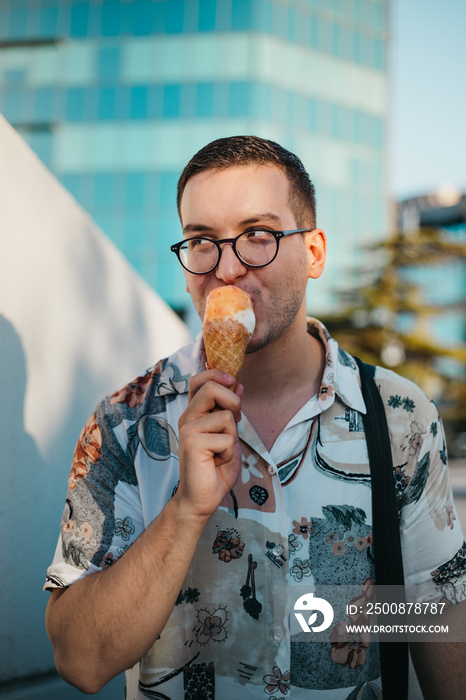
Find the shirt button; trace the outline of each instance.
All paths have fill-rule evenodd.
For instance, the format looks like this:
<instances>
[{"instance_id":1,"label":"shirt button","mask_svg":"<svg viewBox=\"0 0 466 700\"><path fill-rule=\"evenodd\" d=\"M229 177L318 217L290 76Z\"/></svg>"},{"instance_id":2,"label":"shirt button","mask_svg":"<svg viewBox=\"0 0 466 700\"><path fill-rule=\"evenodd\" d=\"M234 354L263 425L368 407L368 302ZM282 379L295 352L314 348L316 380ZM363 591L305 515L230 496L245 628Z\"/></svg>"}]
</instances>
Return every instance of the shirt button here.
<instances>
[{"instance_id":1,"label":"shirt button","mask_svg":"<svg viewBox=\"0 0 466 700\"><path fill-rule=\"evenodd\" d=\"M275 627L273 636L276 641L280 641L283 639L284 635L284 633L283 631L279 626Z\"/></svg>"},{"instance_id":2,"label":"shirt button","mask_svg":"<svg viewBox=\"0 0 466 700\"><path fill-rule=\"evenodd\" d=\"M273 476L274 475L276 474L276 469L271 465L269 465L268 468L268 473Z\"/></svg>"}]
</instances>

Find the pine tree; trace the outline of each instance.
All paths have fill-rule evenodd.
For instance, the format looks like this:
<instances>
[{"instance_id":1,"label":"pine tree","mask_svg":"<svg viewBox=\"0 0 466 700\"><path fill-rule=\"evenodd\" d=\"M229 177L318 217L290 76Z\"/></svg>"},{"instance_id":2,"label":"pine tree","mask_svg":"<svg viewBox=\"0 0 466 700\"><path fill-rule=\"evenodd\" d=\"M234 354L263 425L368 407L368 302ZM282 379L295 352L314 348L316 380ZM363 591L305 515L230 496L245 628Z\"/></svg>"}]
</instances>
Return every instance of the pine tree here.
<instances>
[{"instance_id":1,"label":"pine tree","mask_svg":"<svg viewBox=\"0 0 466 700\"><path fill-rule=\"evenodd\" d=\"M447 276L449 263L460 259L464 261L466 278L466 243L453 240L442 230L422 228L412 233L398 232L386 241L369 248L371 264L359 271L357 289L341 293L338 305L344 311L322 319L331 333L346 350L365 361L390 368L418 384L438 405L451 442L457 433L466 430L466 348L460 343L453 347L442 344L433 335L433 320L447 310L441 303L425 303L425 288L429 281L417 286L409 281L409 272L421 266L428 272L430 265L441 265ZM463 315L466 332L466 300L461 299L456 306Z\"/></svg>"}]
</instances>

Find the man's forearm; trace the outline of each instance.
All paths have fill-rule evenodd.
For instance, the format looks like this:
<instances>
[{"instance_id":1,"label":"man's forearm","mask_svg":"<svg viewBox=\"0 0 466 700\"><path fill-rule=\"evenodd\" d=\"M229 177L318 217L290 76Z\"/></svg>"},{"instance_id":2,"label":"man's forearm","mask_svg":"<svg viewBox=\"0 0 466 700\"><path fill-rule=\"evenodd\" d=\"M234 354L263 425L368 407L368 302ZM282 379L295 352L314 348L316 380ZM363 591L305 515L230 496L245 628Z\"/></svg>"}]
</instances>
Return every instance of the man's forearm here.
<instances>
[{"instance_id":1,"label":"man's forearm","mask_svg":"<svg viewBox=\"0 0 466 700\"><path fill-rule=\"evenodd\" d=\"M175 497L167 505L160 515L137 540L121 559L108 569L85 577L65 590L54 591L48 605L46 619L47 630L54 649L56 666L61 676L69 683L88 693L96 692L114 676L132 666L147 652L161 633L176 601L200 536L208 520L185 516ZM186 535L181 539L175 536L181 529Z\"/></svg>"}]
</instances>

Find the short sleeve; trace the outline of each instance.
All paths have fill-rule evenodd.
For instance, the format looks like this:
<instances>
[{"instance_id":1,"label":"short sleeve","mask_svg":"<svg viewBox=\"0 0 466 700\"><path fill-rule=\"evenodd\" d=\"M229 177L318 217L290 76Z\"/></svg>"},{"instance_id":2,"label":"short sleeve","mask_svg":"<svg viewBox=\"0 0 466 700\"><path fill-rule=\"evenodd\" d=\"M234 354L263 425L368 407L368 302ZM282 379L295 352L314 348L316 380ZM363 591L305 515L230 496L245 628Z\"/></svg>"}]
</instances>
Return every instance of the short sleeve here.
<instances>
[{"instance_id":1,"label":"short sleeve","mask_svg":"<svg viewBox=\"0 0 466 700\"><path fill-rule=\"evenodd\" d=\"M47 571L45 590L69 586L84 576L110 566L122 556L144 529L139 491L128 435L135 420L129 420L118 403L112 403L111 396L100 403L83 428L74 452L68 484L67 498L61 522L61 530L53 562Z\"/></svg>"},{"instance_id":2,"label":"short sleeve","mask_svg":"<svg viewBox=\"0 0 466 700\"><path fill-rule=\"evenodd\" d=\"M388 376L382 374L381 392L386 408L391 438L400 521L400 528L407 595L413 600L439 600L443 598L454 604L466 599L466 546L454 503L449 475L446 444L442 422L435 403L429 400L418 387L407 380L397 377L396 383Z\"/></svg>"}]
</instances>

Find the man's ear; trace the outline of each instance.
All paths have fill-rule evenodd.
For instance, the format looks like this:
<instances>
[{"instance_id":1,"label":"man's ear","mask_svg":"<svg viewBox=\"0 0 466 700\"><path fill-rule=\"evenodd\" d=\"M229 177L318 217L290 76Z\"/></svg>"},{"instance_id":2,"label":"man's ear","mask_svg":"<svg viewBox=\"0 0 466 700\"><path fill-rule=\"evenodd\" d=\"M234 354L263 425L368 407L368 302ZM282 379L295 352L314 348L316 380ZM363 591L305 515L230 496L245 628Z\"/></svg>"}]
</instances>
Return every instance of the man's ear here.
<instances>
[{"instance_id":1,"label":"man's ear","mask_svg":"<svg viewBox=\"0 0 466 700\"><path fill-rule=\"evenodd\" d=\"M308 274L309 278L316 279L322 274L324 267L326 255L326 237L324 232L320 229L317 228L305 233L304 237L309 263L309 270Z\"/></svg>"}]
</instances>

